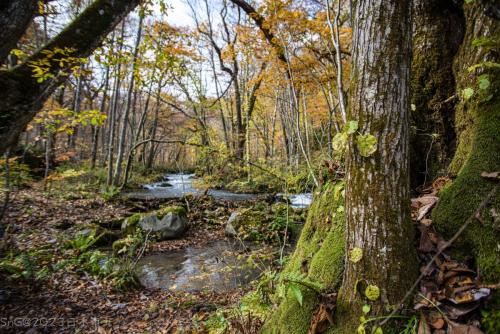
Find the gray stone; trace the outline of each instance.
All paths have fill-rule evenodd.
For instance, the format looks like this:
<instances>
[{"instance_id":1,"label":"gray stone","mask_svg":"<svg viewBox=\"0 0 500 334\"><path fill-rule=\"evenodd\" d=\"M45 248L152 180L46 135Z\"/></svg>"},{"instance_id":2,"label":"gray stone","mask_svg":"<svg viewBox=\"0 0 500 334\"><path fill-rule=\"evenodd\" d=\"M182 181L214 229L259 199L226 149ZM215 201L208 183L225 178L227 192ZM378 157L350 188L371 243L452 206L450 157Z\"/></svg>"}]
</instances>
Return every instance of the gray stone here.
<instances>
[{"instance_id":1,"label":"gray stone","mask_svg":"<svg viewBox=\"0 0 500 334\"><path fill-rule=\"evenodd\" d=\"M159 219L156 214L143 217L139 220L139 225L144 232L149 232L156 236L158 240L163 240L179 238L185 233L188 227L188 223L187 219L185 215L172 212L168 212L163 218Z\"/></svg>"}]
</instances>

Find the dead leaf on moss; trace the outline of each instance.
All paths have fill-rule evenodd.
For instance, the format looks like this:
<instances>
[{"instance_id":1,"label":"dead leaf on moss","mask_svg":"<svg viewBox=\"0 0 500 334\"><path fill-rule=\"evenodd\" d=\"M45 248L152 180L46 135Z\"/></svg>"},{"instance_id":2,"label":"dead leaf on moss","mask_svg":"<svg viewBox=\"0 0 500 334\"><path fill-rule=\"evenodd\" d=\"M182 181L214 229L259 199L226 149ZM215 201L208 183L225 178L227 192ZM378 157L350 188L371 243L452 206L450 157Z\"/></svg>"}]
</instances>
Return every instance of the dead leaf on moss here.
<instances>
[{"instance_id":1,"label":"dead leaf on moss","mask_svg":"<svg viewBox=\"0 0 500 334\"><path fill-rule=\"evenodd\" d=\"M500 179L500 172L487 172L485 171L481 173L481 176L485 178L492 179L496 179L496 180Z\"/></svg>"}]
</instances>

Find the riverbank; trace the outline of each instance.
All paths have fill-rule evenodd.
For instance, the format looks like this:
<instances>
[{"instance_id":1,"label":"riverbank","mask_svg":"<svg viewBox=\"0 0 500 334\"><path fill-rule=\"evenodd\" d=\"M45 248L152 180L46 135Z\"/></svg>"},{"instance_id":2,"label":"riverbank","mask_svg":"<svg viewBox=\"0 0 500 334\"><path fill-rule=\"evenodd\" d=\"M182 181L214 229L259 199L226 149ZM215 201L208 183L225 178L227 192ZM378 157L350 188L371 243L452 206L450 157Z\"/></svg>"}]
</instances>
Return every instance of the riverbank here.
<instances>
[{"instance_id":1,"label":"riverbank","mask_svg":"<svg viewBox=\"0 0 500 334\"><path fill-rule=\"evenodd\" d=\"M0 279L3 283L0 292L0 313L7 319L29 322L29 326L13 325L5 328L5 333L19 333L38 326L38 332L33 330L29 333L68 333L97 331L101 333L136 333L149 332L168 333L180 330L187 332L202 332L207 319L214 314L215 310L234 306L246 292L253 288L252 284L232 284L231 289L171 290L138 287L117 291L109 278L96 276L73 259L80 254L67 246L80 228L88 228L89 224L99 225L112 230L118 228L118 222L137 212L147 213L164 206L175 205L188 206L187 217L191 224L185 235L179 239L148 243L143 252L142 257L157 254L169 254L189 249L210 248L213 243L228 240L224 233L224 227L232 212L253 208L255 201L229 201L215 200L209 197L190 197L179 199L133 200L124 198L108 201L98 198L77 198L46 195L42 184L36 184L29 188L13 193L11 204L5 218L5 224L9 227L2 242L2 268ZM6 270L6 263L19 265L10 272ZM216 254L212 257L222 258Z\"/></svg>"}]
</instances>

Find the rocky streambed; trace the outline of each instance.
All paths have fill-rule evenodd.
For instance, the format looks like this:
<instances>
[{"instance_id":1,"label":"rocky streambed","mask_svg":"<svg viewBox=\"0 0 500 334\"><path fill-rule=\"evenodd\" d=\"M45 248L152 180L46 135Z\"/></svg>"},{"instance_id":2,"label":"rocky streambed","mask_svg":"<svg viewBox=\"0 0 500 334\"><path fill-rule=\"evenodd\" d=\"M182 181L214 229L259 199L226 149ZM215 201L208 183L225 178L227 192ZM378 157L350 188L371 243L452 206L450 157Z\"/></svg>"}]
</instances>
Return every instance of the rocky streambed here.
<instances>
[{"instance_id":1,"label":"rocky streambed","mask_svg":"<svg viewBox=\"0 0 500 334\"><path fill-rule=\"evenodd\" d=\"M155 252L149 254L139 260L135 272L141 284L148 289L157 289L191 291L224 291L245 286L251 281L257 278L270 263L273 256L277 257L283 242L289 243L290 239L297 236L305 219L304 209L311 204L312 194L275 195L274 200L288 199L289 207L284 203L270 203L270 194L243 194L220 190L210 190L202 192L193 185L194 174L167 174L164 180L145 185L143 189L126 194L129 199L147 200L170 200L181 199L188 195L193 199L211 198L212 206L210 210L203 210L203 214L193 216L192 212L202 210L198 207L190 208L191 215L178 206L163 207L153 212L136 214L125 220L122 225L122 232L129 234L139 227L144 233L151 234L152 240L165 244L179 242L190 237L192 230L200 229L202 224L208 224L209 228L205 230L205 237L212 241L199 243L189 243L185 246L174 250ZM120 248L122 244L118 244L115 249ZM213 235L219 236L213 241Z\"/></svg>"}]
</instances>

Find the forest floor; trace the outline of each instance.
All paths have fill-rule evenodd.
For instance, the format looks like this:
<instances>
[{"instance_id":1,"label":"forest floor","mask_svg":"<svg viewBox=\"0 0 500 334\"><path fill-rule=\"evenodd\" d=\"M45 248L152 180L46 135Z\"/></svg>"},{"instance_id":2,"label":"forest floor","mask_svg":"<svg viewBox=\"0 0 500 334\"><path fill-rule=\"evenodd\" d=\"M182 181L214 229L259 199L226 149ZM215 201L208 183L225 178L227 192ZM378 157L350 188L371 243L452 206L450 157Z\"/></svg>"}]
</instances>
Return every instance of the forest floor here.
<instances>
[{"instance_id":1,"label":"forest floor","mask_svg":"<svg viewBox=\"0 0 500 334\"><path fill-rule=\"evenodd\" d=\"M139 288L116 292L107 282L80 271L65 268L51 273L43 279L12 279L1 273L0 281L4 282L0 290L0 333L7 333L173 333L190 333L203 332L203 321L218 308L234 304L249 288L244 287L224 292L174 292L162 290L147 290ZM35 186L13 194L5 222L9 228L3 241L2 252L9 250L38 252L36 256L39 268L53 266L66 257L61 240L61 234L70 233L72 227L98 221L113 221L129 216L132 212L149 211L165 203L173 203L177 201L138 201L122 200L107 202L100 199L65 199L58 197L47 197L40 187ZM230 209L234 209L238 204L216 202L206 199L193 201L188 219L195 222L182 239L154 243L145 253L174 250L193 245L200 246L215 240L224 239L224 223L230 215ZM206 217L209 211L217 217L216 222ZM41 253L51 253L55 255L44 258Z\"/></svg>"},{"instance_id":2,"label":"forest floor","mask_svg":"<svg viewBox=\"0 0 500 334\"><path fill-rule=\"evenodd\" d=\"M4 271L0 273L0 333L206 333L206 321L220 310L237 305L242 296L252 289L252 284L221 292L190 292L131 288L117 291L110 282L76 266L62 266L58 269L53 269L76 254L73 250L68 250L65 244L74 237L75 230L90 223L110 226L137 212L148 212L166 205L181 204L188 207L188 220L193 223L183 238L147 244L142 255L177 250L193 246L199 247L224 238L224 226L233 211L256 203L223 202L204 197L169 200L131 200L120 198L110 201L90 197L48 195L38 183L31 187L13 193L4 223L8 228L0 246L0 256L5 259L14 251L24 264L23 278L13 278ZM481 310L488 298L499 286L486 286L481 284L474 264L457 261L441 249L446 242L434 229L429 214L438 199L436 193L447 180L441 180L420 197L412 199L412 217L420 239L415 241L421 264L420 272L424 273L416 291L410 324L419 333L478 333ZM30 259L23 258L26 253Z\"/></svg>"}]
</instances>

